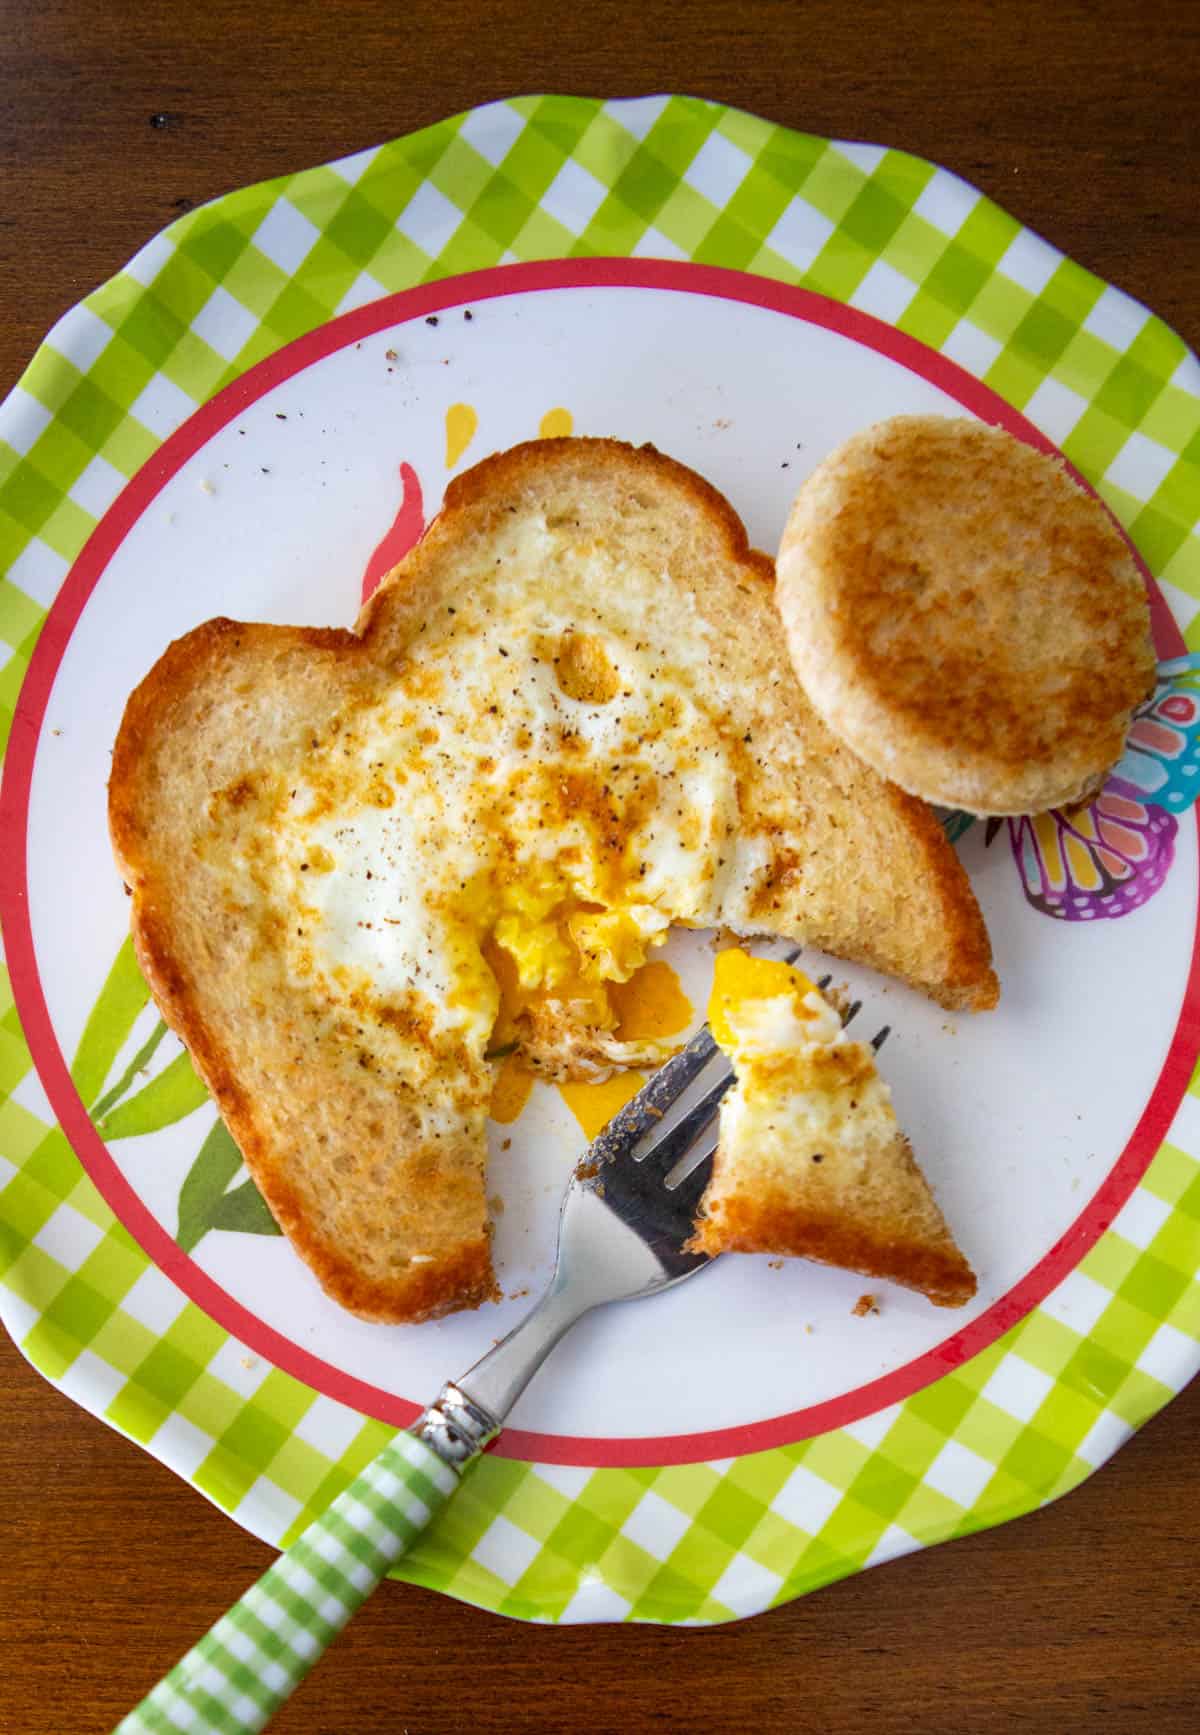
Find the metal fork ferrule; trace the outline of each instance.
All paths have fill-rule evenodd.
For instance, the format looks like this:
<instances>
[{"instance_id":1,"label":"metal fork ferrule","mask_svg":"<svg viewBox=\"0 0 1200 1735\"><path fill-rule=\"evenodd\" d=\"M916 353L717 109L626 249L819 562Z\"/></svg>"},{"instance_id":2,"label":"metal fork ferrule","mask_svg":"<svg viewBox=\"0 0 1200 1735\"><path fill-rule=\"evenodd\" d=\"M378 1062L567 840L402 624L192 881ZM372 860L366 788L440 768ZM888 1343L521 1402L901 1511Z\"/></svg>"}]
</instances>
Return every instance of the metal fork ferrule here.
<instances>
[{"instance_id":1,"label":"metal fork ferrule","mask_svg":"<svg viewBox=\"0 0 1200 1735\"><path fill-rule=\"evenodd\" d=\"M493 1416L476 1404L454 1383L447 1383L434 1403L424 1411L408 1430L432 1450L450 1467L459 1472L466 1468L501 1431L501 1424Z\"/></svg>"}]
</instances>

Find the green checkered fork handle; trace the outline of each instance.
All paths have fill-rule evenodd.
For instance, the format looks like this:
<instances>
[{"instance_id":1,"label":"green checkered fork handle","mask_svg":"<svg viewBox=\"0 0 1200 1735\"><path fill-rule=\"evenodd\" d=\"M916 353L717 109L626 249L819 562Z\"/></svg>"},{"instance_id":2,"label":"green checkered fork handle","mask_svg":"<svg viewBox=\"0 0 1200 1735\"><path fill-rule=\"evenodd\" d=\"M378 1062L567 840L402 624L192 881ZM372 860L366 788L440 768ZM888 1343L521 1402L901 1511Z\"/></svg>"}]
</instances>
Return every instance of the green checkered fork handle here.
<instances>
[{"instance_id":1,"label":"green checkered fork handle","mask_svg":"<svg viewBox=\"0 0 1200 1735\"><path fill-rule=\"evenodd\" d=\"M464 1376L463 1386L449 1384L408 1434L398 1436L119 1726L117 1735L240 1735L262 1729L364 1600L458 1488L460 1475L496 1434L522 1391L571 1324L597 1305L656 1294L707 1267L708 1257L684 1251L711 1167L720 1103L733 1082L732 1070L705 1026L613 1119L577 1165L563 1199L555 1274L545 1295L523 1322Z\"/></svg>"},{"instance_id":2,"label":"green checkered fork handle","mask_svg":"<svg viewBox=\"0 0 1200 1735\"><path fill-rule=\"evenodd\" d=\"M458 1474L420 1440L404 1433L396 1438L118 1726L118 1735L175 1735L237 1735L262 1729L375 1587L458 1487Z\"/></svg>"}]
</instances>

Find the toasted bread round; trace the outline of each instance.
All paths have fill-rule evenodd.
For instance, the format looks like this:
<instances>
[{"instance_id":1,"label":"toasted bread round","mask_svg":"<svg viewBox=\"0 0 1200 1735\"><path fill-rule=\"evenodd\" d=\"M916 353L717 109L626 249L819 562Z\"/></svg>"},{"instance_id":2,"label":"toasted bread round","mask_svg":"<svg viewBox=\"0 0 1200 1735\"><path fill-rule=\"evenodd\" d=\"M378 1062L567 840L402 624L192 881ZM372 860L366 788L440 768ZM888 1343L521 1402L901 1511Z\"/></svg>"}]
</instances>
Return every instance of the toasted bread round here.
<instances>
[{"instance_id":1,"label":"toasted bread round","mask_svg":"<svg viewBox=\"0 0 1200 1735\"><path fill-rule=\"evenodd\" d=\"M1087 799L1119 759L1133 711L1152 689L1155 670L1146 589L1124 540L1100 503L1075 483L1061 463L999 430L965 419L907 415L877 424L845 442L821 464L796 497L779 552L777 599L794 665L814 707L832 731L881 774L922 799L986 815L1031 813Z\"/></svg>"}]
</instances>

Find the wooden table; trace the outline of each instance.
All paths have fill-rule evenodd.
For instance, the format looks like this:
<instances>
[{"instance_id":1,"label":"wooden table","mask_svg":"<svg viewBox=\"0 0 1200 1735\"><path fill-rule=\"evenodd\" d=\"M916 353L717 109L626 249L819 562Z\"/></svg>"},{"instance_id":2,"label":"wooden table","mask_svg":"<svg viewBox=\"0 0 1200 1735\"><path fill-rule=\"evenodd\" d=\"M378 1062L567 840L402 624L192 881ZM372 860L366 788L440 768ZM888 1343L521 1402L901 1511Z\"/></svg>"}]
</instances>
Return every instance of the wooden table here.
<instances>
[{"instance_id":1,"label":"wooden table","mask_svg":"<svg viewBox=\"0 0 1200 1735\"><path fill-rule=\"evenodd\" d=\"M0 393L8 389L49 325L184 207L256 179L327 160L485 100L537 89L616 96L674 89L723 99L795 128L898 145L952 167L1072 256L1150 305L1195 345L1200 338L1200 260L1195 183L1200 35L1183 8L1063 1L1054 7L693 0L574 5L561 17L526 0L449 7L226 0L164 5L0 0ZM1200 1685L1192 1577L1200 1536L1194 1468L1200 1389L1193 1387L1066 1502L1003 1528L908 1558L747 1623L706 1632L522 1627L401 1585L387 1584L274 1725L284 1735L671 1729L1003 1731L1194 1730ZM41 1382L4 1338L0 1343L0 1723L4 1735L73 1735L106 1730L267 1563L269 1552L162 1467Z\"/></svg>"}]
</instances>

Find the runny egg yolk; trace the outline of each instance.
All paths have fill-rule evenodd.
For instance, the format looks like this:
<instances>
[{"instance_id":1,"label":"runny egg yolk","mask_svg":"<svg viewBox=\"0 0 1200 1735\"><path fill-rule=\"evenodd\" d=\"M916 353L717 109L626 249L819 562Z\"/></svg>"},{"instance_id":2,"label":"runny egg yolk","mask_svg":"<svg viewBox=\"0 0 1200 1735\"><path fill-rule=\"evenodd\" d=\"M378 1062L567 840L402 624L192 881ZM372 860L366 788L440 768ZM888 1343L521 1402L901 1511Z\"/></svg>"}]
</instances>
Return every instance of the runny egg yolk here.
<instances>
[{"instance_id":1,"label":"runny egg yolk","mask_svg":"<svg viewBox=\"0 0 1200 1735\"><path fill-rule=\"evenodd\" d=\"M650 960L624 982L609 984L607 992L618 1017L615 1035L622 1041L654 1040L677 1035L687 1028L693 1017L692 1004L681 988L678 976L669 964L663 961Z\"/></svg>"},{"instance_id":2,"label":"runny egg yolk","mask_svg":"<svg viewBox=\"0 0 1200 1735\"><path fill-rule=\"evenodd\" d=\"M558 1086L561 1097L574 1116L589 1141L595 1139L618 1111L635 1096L646 1080L640 1072L618 1072L602 1083L565 1083Z\"/></svg>"},{"instance_id":3,"label":"runny egg yolk","mask_svg":"<svg viewBox=\"0 0 1200 1735\"><path fill-rule=\"evenodd\" d=\"M620 990L646 966L647 949L666 940L668 920L647 906L609 908L581 900L549 875L534 876L505 885L489 899L477 895L476 902L489 904L481 953L499 989L499 1008L488 1051L494 1055L520 1043L525 1015L548 1001L568 1003L579 1026L611 1033L628 1021ZM631 1037L666 1034L660 1029L628 1032Z\"/></svg>"},{"instance_id":4,"label":"runny egg yolk","mask_svg":"<svg viewBox=\"0 0 1200 1735\"><path fill-rule=\"evenodd\" d=\"M670 964L653 959L640 965L622 980L585 981L577 971L556 990L582 1011L591 1027L612 1032L618 1042L660 1043L687 1029L694 1011ZM492 938L484 942L483 955L500 989L500 1006L488 1054L503 1062L492 1093L491 1117L502 1124L512 1123L523 1110L535 1077L521 1057L522 1015L535 1006L546 990L522 988L515 959ZM590 1139L645 1081L640 1072L619 1072L605 1082L561 1082L559 1087L564 1100Z\"/></svg>"},{"instance_id":5,"label":"runny egg yolk","mask_svg":"<svg viewBox=\"0 0 1200 1735\"><path fill-rule=\"evenodd\" d=\"M815 986L801 970L781 961L755 957L736 946L718 953L715 963L713 984L708 1007L708 1020L713 1037L720 1047L733 1055L743 1044L738 1028L741 1014L748 1003L786 999L798 1018L810 1018L813 1014L804 1003L805 997L816 992Z\"/></svg>"}]
</instances>

